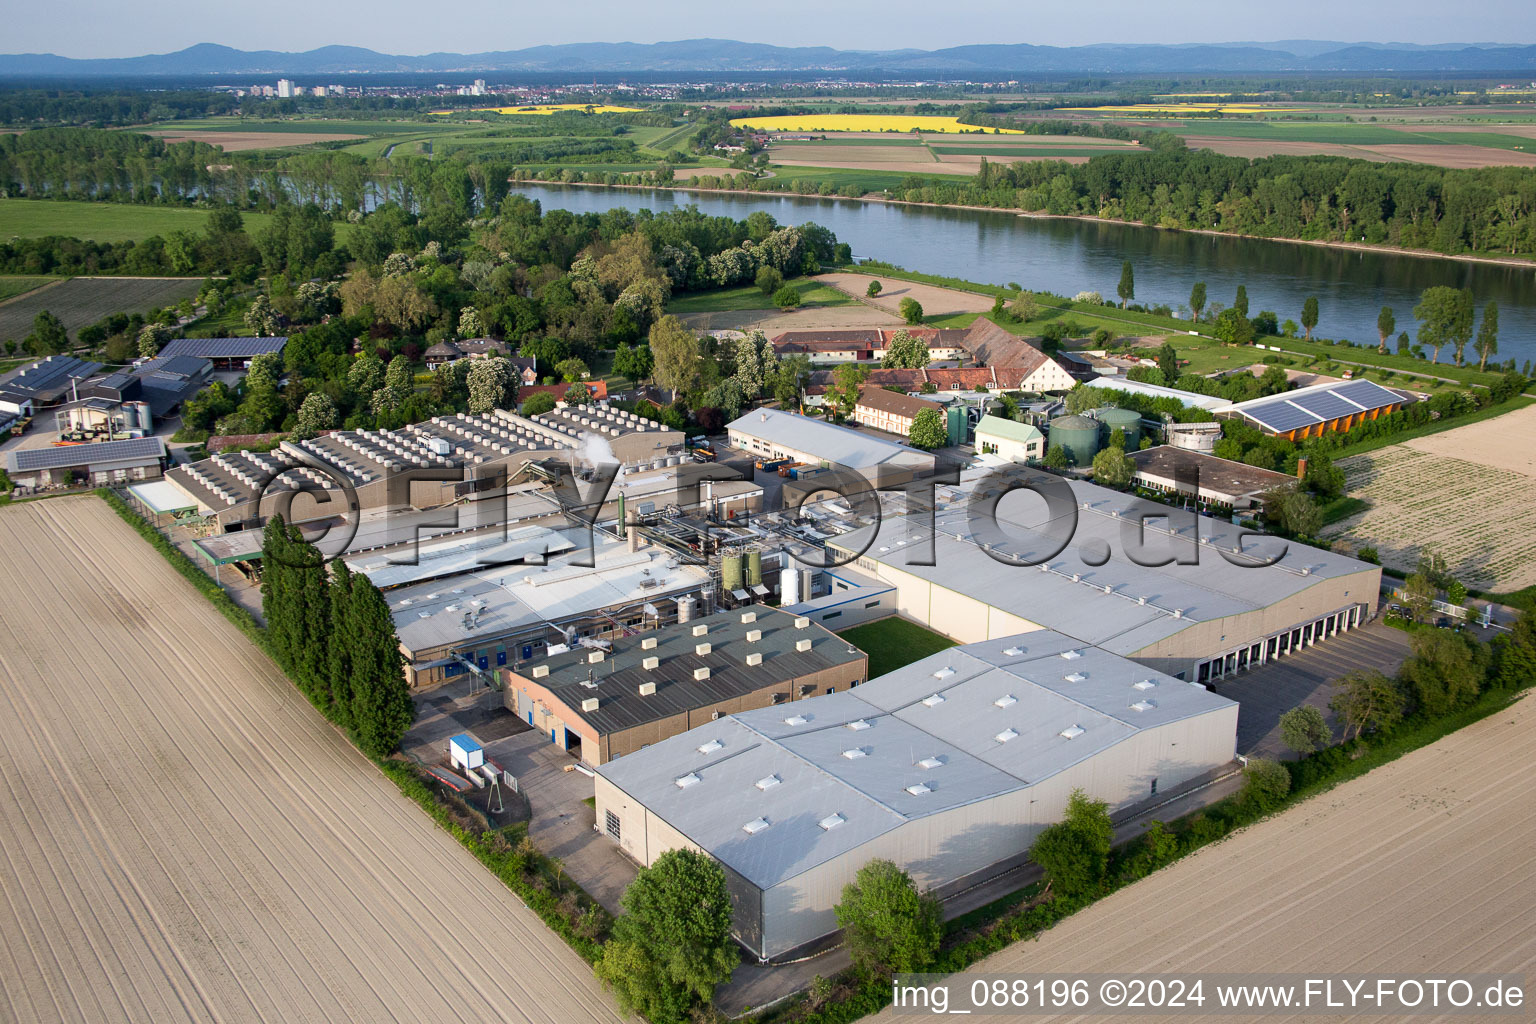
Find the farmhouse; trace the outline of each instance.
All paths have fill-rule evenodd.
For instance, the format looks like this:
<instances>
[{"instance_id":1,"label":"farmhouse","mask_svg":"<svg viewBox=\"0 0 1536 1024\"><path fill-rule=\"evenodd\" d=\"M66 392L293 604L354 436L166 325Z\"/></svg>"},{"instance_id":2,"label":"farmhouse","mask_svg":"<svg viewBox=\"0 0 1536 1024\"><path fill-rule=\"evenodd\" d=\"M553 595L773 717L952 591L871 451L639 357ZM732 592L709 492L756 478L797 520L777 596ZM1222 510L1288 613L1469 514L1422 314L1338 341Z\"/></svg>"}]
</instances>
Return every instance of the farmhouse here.
<instances>
[{"instance_id":1,"label":"farmhouse","mask_svg":"<svg viewBox=\"0 0 1536 1024\"><path fill-rule=\"evenodd\" d=\"M945 413L943 407L933 401L866 385L862 390L853 410L853 417L865 426L905 437L909 435L914 421L919 414L927 410L938 412L942 417Z\"/></svg>"},{"instance_id":2,"label":"farmhouse","mask_svg":"<svg viewBox=\"0 0 1536 1024\"><path fill-rule=\"evenodd\" d=\"M13 449L4 454L6 471L16 486L32 489L69 485L78 482L96 486L106 486L158 478L164 469L166 451L162 437L153 436L88 444L74 444L40 448Z\"/></svg>"},{"instance_id":3,"label":"farmhouse","mask_svg":"<svg viewBox=\"0 0 1536 1024\"><path fill-rule=\"evenodd\" d=\"M1084 482L1034 474L1020 466L964 473L960 486L936 488L936 512L907 515L904 503L884 493L881 521L828 540L828 547L866 575L898 587L900 614L963 643L1043 629L1052 629L1180 678L1204 682L1272 660L1364 623L1375 612L1381 568L1326 550L1290 543L1281 556L1276 539L1254 536L1226 519L1206 517ZM1011 495L1025 484L1061 494L1050 504Z\"/></svg>"},{"instance_id":4,"label":"farmhouse","mask_svg":"<svg viewBox=\"0 0 1536 1024\"><path fill-rule=\"evenodd\" d=\"M729 444L764 459L788 459L804 463L836 465L882 483L900 483L932 470L935 463L933 455L873 435L791 413L770 409L758 409L745 414L727 425Z\"/></svg>"},{"instance_id":5,"label":"farmhouse","mask_svg":"<svg viewBox=\"0 0 1536 1024\"><path fill-rule=\"evenodd\" d=\"M1137 486L1166 493L1189 496L1204 504L1221 506L1231 511L1256 508L1263 492L1295 482L1294 478L1282 473L1251 466L1198 451L1166 445L1128 453L1135 464L1133 483Z\"/></svg>"},{"instance_id":6,"label":"farmhouse","mask_svg":"<svg viewBox=\"0 0 1536 1024\"><path fill-rule=\"evenodd\" d=\"M581 646L501 670L505 707L590 765L600 765L730 713L779 705L858 686L867 676L867 655L810 620L770 608L718 613L635 634L627 633L599 646Z\"/></svg>"},{"instance_id":7,"label":"farmhouse","mask_svg":"<svg viewBox=\"0 0 1536 1024\"><path fill-rule=\"evenodd\" d=\"M1345 431L1360 423L1398 410L1406 403L1405 396L1365 378L1335 383L1325 383L1235 404L1217 413L1219 418L1241 418L1267 434L1297 441L1334 431Z\"/></svg>"},{"instance_id":8,"label":"farmhouse","mask_svg":"<svg viewBox=\"0 0 1536 1024\"><path fill-rule=\"evenodd\" d=\"M943 897L1019 863L1042 828L1060 819L1075 788L1121 812L1220 769L1234 757L1238 705L1208 691L1048 630L959 647L918 661L849 691L723 717L599 767L595 790L598 827L632 858L647 866L671 848L700 849L721 863L733 898L733 937L762 960L787 959L837 930L834 907L860 867L876 858L889 859L911 874L920 888Z\"/></svg>"},{"instance_id":9,"label":"farmhouse","mask_svg":"<svg viewBox=\"0 0 1536 1024\"><path fill-rule=\"evenodd\" d=\"M980 420L975 429L974 439L975 449L978 454L993 454L1013 462L1022 463L1043 458L1045 450L1045 436L1036 426L997 416L987 415Z\"/></svg>"},{"instance_id":10,"label":"farmhouse","mask_svg":"<svg viewBox=\"0 0 1536 1024\"><path fill-rule=\"evenodd\" d=\"M231 338L184 338L171 340L160 350L159 357L189 356L209 360L217 370L236 370L245 368L248 362L257 355L281 352L287 343L287 337L235 337Z\"/></svg>"},{"instance_id":11,"label":"farmhouse","mask_svg":"<svg viewBox=\"0 0 1536 1024\"><path fill-rule=\"evenodd\" d=\"M778 355L806 354L821 362L866 361L882 359L897 334L902 332L924 341L929 350L930 359L939 362L954 360L965 354L964 340L969 330L925 327L799 330L781 333L771 340Z\"/></svg>"},{"instance_id":12,"label":"farmhouse","mask_svg":"<svg viewBox=\"0 0 1536 1024\"><path fill-rule=\"evenodd\" d=\"M507 357L508 348L505 342L489 337L439 342L428 348L423 357L428 368L432 369L462 360L492 356ZM522 384L534 384L538 382L535 359L520 357L508 357Z\"/></svg>"}]
</instances>

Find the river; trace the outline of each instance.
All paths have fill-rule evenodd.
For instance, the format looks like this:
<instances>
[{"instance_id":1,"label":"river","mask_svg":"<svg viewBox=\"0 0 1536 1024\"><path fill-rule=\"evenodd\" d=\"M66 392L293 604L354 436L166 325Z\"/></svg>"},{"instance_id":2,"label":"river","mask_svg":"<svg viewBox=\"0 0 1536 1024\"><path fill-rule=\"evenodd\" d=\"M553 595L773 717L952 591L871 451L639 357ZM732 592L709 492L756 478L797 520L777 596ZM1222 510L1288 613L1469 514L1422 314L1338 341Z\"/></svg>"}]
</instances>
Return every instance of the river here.
<instances>
[{"instance_id":1,"label":"river","mask_svg":"<svg viewBox=\"0 0 1536 1024\"><path fill-rule=\"evenodd\" d=\"M874 257L914 271L1000 285L1015 281L1028 288L1069 296L1088 289L1113 300L1124 259L1135 266L1136 301L1181 306L1196 281L1206 281L1209 301L1232 305L1238 285L1247 287L1251 315L1266 309L1299 322L1303 301L1314 294L1320 302L1319 336L1376 343L1376 319L1383 304L1394 308L1398 330L1418 336L1411 312L1424 288L1437 285L1472 288L1479 306L1493 298L1500 306L1499 359L1536 360L1536 269L1148 228L1137 225L1069 219L1030 218L1004 212L785 196L763 193L703 193L523 183L516 190L549 208L592 213L612 208L668 210L696 204L703 213L740 219L764 209L783 224L821 223L862 258ZM1441 350L1441 362L1450 360L1450 349Z\"/></svg>"}]
</instances>

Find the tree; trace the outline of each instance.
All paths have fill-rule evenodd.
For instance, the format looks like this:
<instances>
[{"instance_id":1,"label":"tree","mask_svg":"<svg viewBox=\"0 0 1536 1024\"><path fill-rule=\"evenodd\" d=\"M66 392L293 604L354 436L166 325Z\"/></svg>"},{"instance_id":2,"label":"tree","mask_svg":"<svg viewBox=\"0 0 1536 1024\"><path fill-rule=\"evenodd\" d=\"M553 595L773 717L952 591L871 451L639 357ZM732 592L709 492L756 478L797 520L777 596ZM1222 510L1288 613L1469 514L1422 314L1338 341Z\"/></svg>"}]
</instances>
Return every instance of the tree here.
<instances>
[{"instance_id":1,"label":"tree","mask_svg":"<svg viewBox=\"0 0 1536 1024\"><path fill-rule=\"evenodd\" d=\"M488 413L500 408L505 408L512 403L520 378L507 358L493 356L475 359L466 377L466 383L469 400L468 404L470 413Z\"/></svg>"},{"instance_id":2,"label":"tree","mask_svg":"<svg viewBox=\"0 0 1536 1024\"><path fill-rule=\"evenodd\" d=\"M924 408L914 418L909 433L909 439L913 446L925 450L932 450L945 446L948 442L948 435L942 414L935 408Z\"/></svg>"},{"instance_id":3,"label":"tree","mask_svg":"<svg viewBox=\"0 0 1536 1024\"><path fill-rule=\"evenodd\" d=\"M626 343L620 343L615 350L613 369L616 374L637 382L647 379L652 371L652 357L649 345L645 343L632 346Z\"/></svg>"},{"instance_id":4,"label":"tree","mask_svg":"<svg viewBox=\"0 0 1536 1024\"><path fill-rule=\"evenodd\" d=\"M1031 292L1021 290L1010 304L1009 311L1011 316L1018 322L1026 322L1036 317L1039 311L1038 306Z\"/></svg>"},{"instance_id":5,"label":"tree","mask_svg":"<svg viewBox=\"0 0 1536 1024\"><path fill-rule=\"evenodd\" d=\"M699 381L701 356L698 338L677 316L667 315L652 325L649 334L649 346L654 361L653 376L658 385L676 394L690 391Z\"/></svg>"},{"instance_id":6,"label":"tree","mask_svg":"<svg viewBox=\"0 0 1536 1024\"><path fill-rule=\"evenodd\" d=\"M1315 454L1308 459L1303 484L1311 492L1324 499L1333 499L1343 495L1346 487L1346 477L1343 470L1338 468L1327 455Z\"/></svg>"},{"instance_id":7,"label":"tree","mask_svg":"<svg viewBox=\"0 0 1536 1024\"><path fill-rule=\"evenodd\" d=\"M1236 296L1232 308L1238 311L1241 316L1247 319L1249 311L1249 301L1245 285L1240 284L1237 288Z\"/></svg>"},{"instance_id":8,"label":"tree","mask_svg":"<svg viewBox=\"0 0 1536 1024\"><path fill-rule=\"evenodd\" d=\"M1199 321L1205 306L1207 298L1206 282L1201 281L1194 284L1189 300L1189 305L1195 321Z\"/></svg>"},{"instance_id":9,"label":"tree","mask_svg":"<svg viewBox=\"0 0 1536 1024\"><path fill-rule=\"evenodd\" d=\"M1316 327L1319 320L1319 305L1317 297L1313 296L1305 300L1301 316L1301 324L1305 331L1305 338L1310 341L1312 330Z\"/></svg>"},{"instance_id":10,"label":"tree","mask_svg":"<svg viewBox=\"0 0 1536 1024\"><path fill-rule=\"evenodd\" d=\"M569 383L586 380L591 374L586 363L581 359L573 357L562 361L554 367L555 373L563 383Z\"/></svg>"},{"instance_id":11,"label":"tree","mask_svg":"<svg viewBox=\"0 0 1536 1024\"><path fill-rule=\"evenodd\" d=\"M880 281L876 279L871 279L866 290L866 296L870 298L875 298L882 292L882 286Z\"/></svg>"},{"instance_id":12,"label":"tree","mask_svg":"<svg viewBox=\"0 0 1536 1024\"><path fill-rule=\"evenodd\" d=\"M1254 329L1251 321L1243 315L1234 307L1223 310L1216 318L1213 332L1217 338L1225 342L1244 345L1253 343L1254 337Z\"/></svg>"},{"instance_id":13,"label":"tree","mask_svg":"<svg viewBox=\"0 0 1536 1024\"><path fill-rule=\"evenodd\" d=\"M569 405L583 405L592 401L592 392L590 386L583 382L572 382L563 395L563 400Z\"/></svg>"},{"instance_id":14,"label":"tree","mask_svg":"<svg viewBox=\"0 0 1536 1024\"><path fill-rule=\"evenodd\" d=\"M924 315L922 307L917 300L909 296L902 299L898 305L898 313L908 325L916 325L921 323Z\"/></svg>"},{"instance_id":15,"label":"tree","mask_svg":"<svg viewBox=\"0 0 1536 1024\"><path fill-rule=\"evenodd\" d=\"M931 361L930 351L925 341L904 329L896 331L880 363L883 368L926 369Z\"/></svg>"},{"instance_id":16,"label":"tree","mask_svg":"<svg viewBox=\"0 0 1536 1024\"><path fill-rule=\"evenodd\" d=\"M1279 720L1282 741L1293 751L1304 756L1329 745L1332 741L1332 734L1321 711L1314 706L1304 704L1283 713Z\"/></svg>"},{"instance_id":17,"label":"tree","mask_svg":"<svg viewBox=\"0 0 1536 1024\"><path fill-rule=\"evenodd\" d=\"M1411 640L1411 654L1400 670L1401 682L1413 696L1419 709L1433 717L1440 717L1467 706L1477 699L1486 668L1479 658L1480 647L1460 633L1444 629L1433 629L1414 633Z\"/></svg>"},{"instance_id":18,"label":"tree","mask_svg":"<svg viewBox=\"0 0 1536 1024\"><path fill-rule=\"evenodd\" d=\"M1135 297L1134 270L1131 261L1127 260L1122 263L1121 274L1117 286L1117 294L1121 301L1121 308L1125 308L1128 302Z\"/></svg>"},{"instance_id":19,"label":"tree","mask_svg":"<svg viewBox=\"0 0 1536 1024\"><path fill-rule=\"evenodd\" d=\"M772 300L775 306L781 309L788 309L797 308L801 303L801 294L794 286L784 285L772 294Z\"/></svg>"},{"instance_id":20,"label":"tree","mask_svg":"<svg viewBox=\"0 0 1536 1024\"><path fill-rule=\"evenodd\" d=\"M1439 349L1448 344L1453 347L1458 365L1461 361L1461 353L1471 336L1473 319L1473 307L1470 291L1444 286L1433 286L1424 290L1419 303L1413 310L1413 316L1420 322L1418 341L1433 352L1431 362L1438 362Z\"/></svg>"},{"instance_id":21,"label":"tree","mask_svg":"<svg viewBox=\"0 0 1536 1024\"><path fill-rule=\"evenodd\" d=\"M1180 374L1179 369L1179 361L1177 351L1170 342L1165 341L1157 350L1156 359L1158 367L1168 381L1176 380Z\"/></svg>"},{"instance_id":22,"label":"tree","mask_svg":"<svg viewBox=\"0 0 1536 1024\"><path fill-rule=\"evenodd\" d=\"M1105 875L1113 839L1113 828L1105 802L1090 800L1080 788L1070 795L1064 819L1041 830L1029 852L1029 858L1042 868L1047 883L1059 896L1088 896L1099 886Z\"/></svg>"},{"instance_id":23,"label":"tree","mask_svg":"<svg viewBox=\"0 0 1536 1024\"><path fill-rule=\"evenodd\" d=\"M69 344L67 332L60 318L48 310L42 310L34 317L32 330L23 343L23 348L30 354L37 356L63 353Z\"/></svg>"},{"instance_id":24,"label":"tree","mask_svg":"<svg viewBox=\"0 0 1536 1024\"><path fill-rule=\"evenodd\" d=\"M148 359L157 356L164 341L169 332L162 326L155 324L145 324L139 333L137 343L139 357Z\"/></svg>"},{"instance_id":25,"label":"tree","mask_svg":"<svg viewBox=\"0 0 1536 1024\"><path fill-rule=\"evenodd\" d=\"M709 1004L717 985L728 980L740 957L730 937L731 903L723 869L706 855L687 849L674 849L661 854L650 867L642 868L620 898L625 913L615 920L611 937L594 969L596 974L614 994L624 1012L640 1014L653 1024L680 1024L694 1004Z\"/></svg>"},{"instance_id":26,"label":"tree","mask_svg":"<svg viewBox=\"0 0 1536 1024\"><path fill-rule=\"evenodd\" d=\"M771 296L781 288L784 282L783 273L771 266L764 265L758 269L755 278L756 287L765 295Z\"/></svg>"},{"instance_id":27,"label":"tree","mask_svg":"<svg viewBox=\"0 0 1536 1024\"><path fill-rule=\"evenodd\" d=\"M328 685L333 720L349 731L353 729L352 712L352 645L347 642L333 642L326 645ZM343 559L337 558L330 563L330 580L328 590L328 607L330 636L334 639L352 637L351 623L353 578L350 570Z\"/></svg>"},{"instance_id":28,"label":"tree","mask_svg":"<svg viewBox=\"0 0 1536 1024\"><path fill-rule=\"evenodd\" d=\"M1096 484L1117 489L1123 489L1129 486L1135 471L1135 462L1125 453L1122 439L1122 447L1107 447L1095 454L1092 463L1093 479Z\"/></svg>"},{"instance_id":29,"label":"tree","mask_svg":"<svg viewBox=\"0 0 1536 1024\"><path fill-rule=\"evenodd\" d=\"M1262 757L1252 757L1243 770L1245 782L1241 798L1262 810L1268 810L1277 806L1289 791L1291 783L1290 775L1285 766L1274 760Z\"/></svg>"},{"instance_id":30,"label":"tree","mask_svg":"<svg viewBox=\"0 0 1536 1024\"><path fill-rule=\"evenodd\" d=\"M1485 305L1481 322L1477 332L1474 348L1479 357L1479 371L1485 370L1488 359L1498 353L1499 308L1496 300L1490 300Z\"/></svg>"},{"instance_id":31,"label":"tree","mask_svg":"<svg viewBox=\"0 0 1536 1024\"><path fill-rule=\"evenodd\" d=\"M1046 468L1059 472L1065 471L1070 465L1070 459L1064 447L1059 444L1049 444L1042 462Z\"/></svg>"},{"instance_id":32,"label":"tree","mask_svg":"<svg viewBox=\"0 0 1536 1024\"><path fill-rule=\"evenodd\" d=\"M1438 587L1429 574L1421 571L1410 574L1405 580L1403 590L1403 603L1414 621L1421 621L1429 616L1438 592Z\"/></svg>"},{"instance_id":33,"label":"tree","mask_svg":"<svg viewBox=\"0 0 1536 1024\"><path fill-rule=\"evenodd\" d=\"M1378 351L1384 354L1388 351L1387 340L1396 329L1395 313L1392 307L1383 305L1378 315L1377 324L1379 339Z\"/></svg>"},{"instance_id":34,"label":"tree","mask_svg":"<svg viewBox=\"0 0 1536 1024\"><path fill-rule=\"evenodd\" d=\"M324 430L332 429L337 425L338 415L334 401L325 393L316 391L306 396L298 411L295 429L295 440L303 440L313 438Z\"/></svg>"},{"instance_id":35,"label":"tree","mask_svg":"<svg viewBox=\"0 0 1536 1024\"><path fill-rule=\"evenodd\" d=\"M910 875L891 861L876 858L859 868L854 881L845 886L835 912L838 924L842 929L855 966L868 975L887 975L922 971L934 962L943 933L940 905L934 897L920 893Z\"/></svg>"},{"instance_id":36,"label":"tree","mask_svg":"<svg viewBox=\"0 0 1536 1024\"><path fill-rule=\"evenodd\" d=\"M389 606L379 591L366 577L355 575L351 579L347 643L352 645L350 678L351 718L353 733L361 750L372 757L383 757L395 751L414 720L415 708L404 678L398 639Z\"/></svg>"},{"instance_id":37,"label":"tree","mask_svg":"<svg viewBox=\"0 0 1536 1024\"><path fill-rule=\"evenodd\" d=\"M1401 720L1404 708L1404 697L1397 683L1377 670L1360 670L1343 675L1337 682L1329 706L1344 722L1343 739L1350 739L1352 729L1355 738L1365 732L1386 732Z\"/></svg>"},{"instance_id":38,"label":"tree","mask_svg":"<svg viewBox=\"0 0 1536 1024\"><path fill-rule=\"evenodd\" d=\"M551 411L556 408L557 401L553 394L547 391L538 391L529 396L523 403L520 411L523 416L530 417Z\"/></svg>"},{"instance_id":39,"label":"tree","mask_svg":"<svg viewBox=\"0 0 1536 1024\"><path fill-rule=\"evenodd\" d=\"M461 308L457 326L457 333L460 338L479 338L484 336L485 330L478 310L471 306Z\"/></svg>"},{"instance_id":40,"label":"tree","mask_svg":"<svg viewBox=\"0 0 1536 1024\"><path fill-rule=\"evenodd\" d=\"M824 394L824 404L831 412L834 420L842 420L852 412L857 403L869 371L865 368L854 363L842 363L833 370L833 381Z\"/></svg>"}]
</instances>

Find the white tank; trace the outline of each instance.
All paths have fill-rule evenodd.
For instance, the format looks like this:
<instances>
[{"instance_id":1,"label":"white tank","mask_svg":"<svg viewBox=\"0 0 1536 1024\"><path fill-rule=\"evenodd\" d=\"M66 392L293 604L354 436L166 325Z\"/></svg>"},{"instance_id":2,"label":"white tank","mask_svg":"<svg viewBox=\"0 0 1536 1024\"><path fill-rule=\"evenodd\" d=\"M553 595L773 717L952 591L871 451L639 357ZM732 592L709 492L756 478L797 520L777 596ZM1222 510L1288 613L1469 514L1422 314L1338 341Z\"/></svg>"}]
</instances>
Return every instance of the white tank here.
<instances>
[{"instance_id":1,"label":"white tank","mask_svg":"<svg viewBox=\"0 0 1536 1024\"><path fill-rule=\"evenodd\" d=\"M779 559L782 567L780 575L781 607L787 607L799 603L802 599L800 595L800 572L787 554L781 554Z\"/></svg>"},{"instance_id":2,"label":"white tank","mask_svg":"<svg viewBox=\"0 0 1536 1024\"><path fill-rule=\"evenodd\" d=\"M677 603L678 623L685 623L690 621L694 615L696 602L694 597L690 596L685 596L677 599Z\"/></svg>"}]
</instances>

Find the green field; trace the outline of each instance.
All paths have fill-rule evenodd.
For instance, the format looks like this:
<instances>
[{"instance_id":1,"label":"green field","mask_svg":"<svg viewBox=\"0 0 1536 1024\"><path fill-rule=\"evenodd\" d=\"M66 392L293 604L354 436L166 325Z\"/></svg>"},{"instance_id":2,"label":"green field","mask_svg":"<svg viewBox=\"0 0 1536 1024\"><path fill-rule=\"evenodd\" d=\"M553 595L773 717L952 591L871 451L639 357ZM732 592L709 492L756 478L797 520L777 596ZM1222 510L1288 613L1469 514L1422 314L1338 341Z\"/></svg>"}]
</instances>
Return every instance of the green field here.
<instances>
[{"instance_id":1,"label":"green field","mask_svg":"<svg viewBox=\"0 0 1536 1024\"><path fill-rule=\"evenodd\" d=\"M267 120L233 117L210 117L191 120L179 120L160 122L145 126L149 129L192 133L201 131L216 132L289 133L301 134L324 133L375 135L410 134L430 132L463 130L462 126L445 126L442 122L428 121L327 119L322 118Z\"/></svg>"},{"instance_id":2,"label":"green field","mask_svg":"<svg viewBox=\"0 0 1536 1024\"><path fill-rule=\"evenodd\" d=\"M1145 148L1119 145L1088 147L1079 147L1059 145L1013 146L983 146L955 147L934 145L930 147L934 152L945 155L968 155L1024 157L1043 159L1067 157L1091 157L1115 153L1137 153L1148 152Z\"/></svg>"},{"instance_id":3,"label":"green field","mask_svg":"<svg viewBox=\"0 0 1536 1024\"><path fill-rule=\"evenodd\" d=\"M937 633L904 619L891 617L843 631L837 634L869 655L869 677L873 679L940 651L955 646L955 642Z\"/></svg>"},{"instance_id":4,"label":"green field","mask_svg":"<svg viewBox=\"0 0 1536 1024\"><path fill-rule=\"evenodd\" d=\"M666 313L680 315L708 312L721 312L739 310L770 310L776 308L770 295L765 295L754 284L739 287L687 294L670 302L666 308ZM801 308L853 305L858 301L811 278L801 276L785 282L801 291Z\"/></svg>"},{"instance_id":5,"label":"green field","mask_svg":"<svg viewBox=\"0 0 1536 1024\"><path fill-rule=\"evenodd\" d=\"M776 165L772 167L775 177L787 182L799 179L820 183L826 182L838 188L848 185L856 185L868 191L879 191L898 188L912 175L906 172ZM964 174L939 174L926 172L920 177L928 179L968 182L972 176Z\"/></svg>"},{"instance_id":6,"label":"green field","mask_svg":"<svg viewBox=\"0 0 1536 1024\"><path fill-rule=\"evenodd\" d=\"M107 242L134 241L179 230L200 233L207 227L208 211L200 209L116 203L96 203L42 200L0 199L0 239L40 237L53 235ZM262 230L270 224L271 214L245 211L243 215L246 232L252 233ZM343 241L350 230L350 224L339 222L334 224L337 241Z\"/></svg>"},{"instance_id":7,"label":"green field","mask_svg":"<svg viewBox=\"0 0 1536 1024\"><path fill-rule=\"evenodd\" d=\"M1356 145L1411 144L1434 144L1442 141L1435 139L1419 139L1415 132L1397 130L1379 125L1341 122L1303 122L1239 121L1223 119L1194 119L1178 121L1172 130L1181 135Z\"/></svg>"},{"instance_id":8,"label":"green field","mask_svg":"<svg viewBox=\"0 0 1536 1024\"><path fill-rule=\"evenodd\" d=\"M114 312L134 313L157 309L197 295L202 283L202 278L101 278L81 277L19 298L0 307L0 342L8 340L20 341L30 332L35 315L46 310L59 317L71 333Z\"/></svg>"},{"instance_id":9,"label":"green field","mask_svg":"<svg viewBox=\"0 0 1536 1024\"><path fill-rule=\"evenodd\" d=\"M14 298L47 284L62 280L58 277L42 276L0 275L0 302Z\"/></svg>"}]
</instances>

